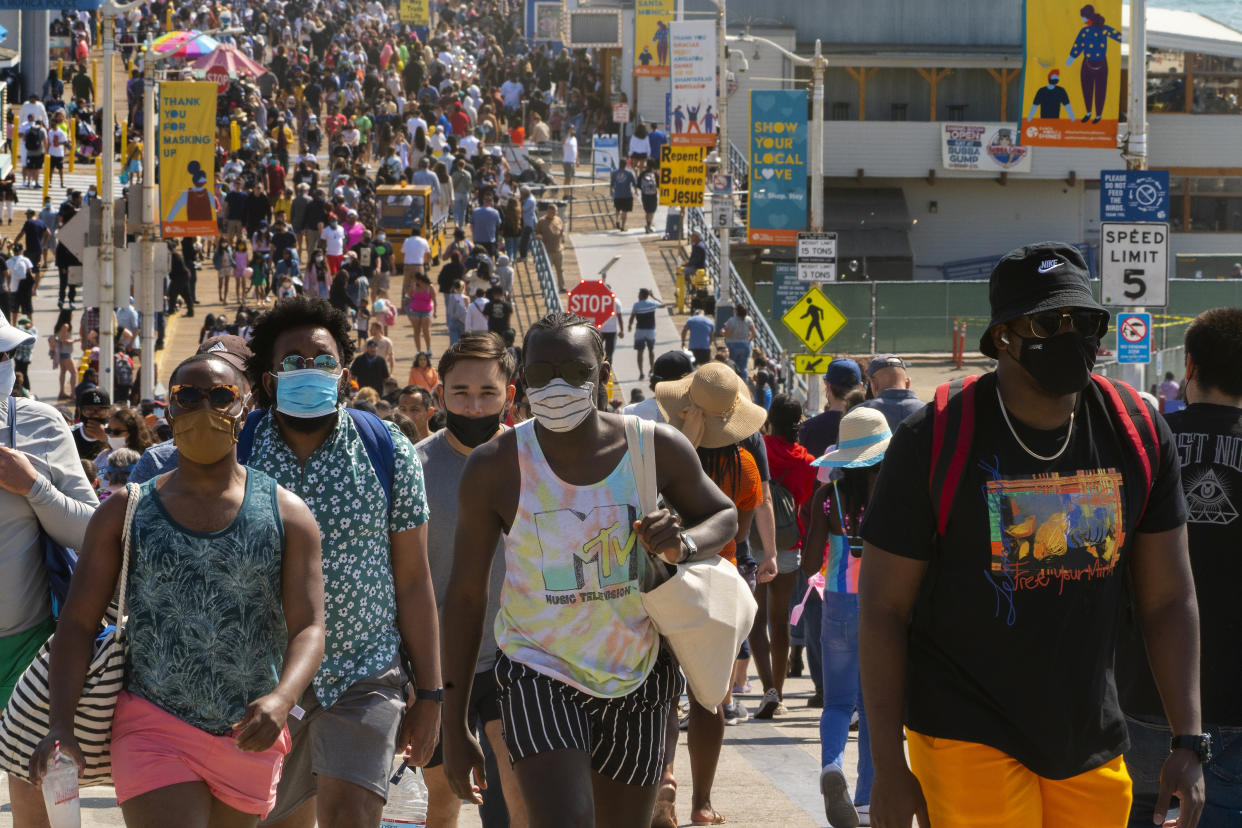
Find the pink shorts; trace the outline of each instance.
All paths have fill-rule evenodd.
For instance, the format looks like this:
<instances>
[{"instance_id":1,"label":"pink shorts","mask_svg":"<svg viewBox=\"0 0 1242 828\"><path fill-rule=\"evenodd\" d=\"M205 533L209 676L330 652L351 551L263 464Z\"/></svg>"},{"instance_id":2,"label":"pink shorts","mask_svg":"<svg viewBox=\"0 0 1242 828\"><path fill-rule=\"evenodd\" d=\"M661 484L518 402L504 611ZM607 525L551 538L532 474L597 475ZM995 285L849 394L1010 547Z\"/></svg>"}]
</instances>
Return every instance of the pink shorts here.
<instances>
[{"instance_id":1,"label":"pink shorts","mask_svg":"<svg viewBox=\"0 0 1242 828\"><path fill-rule=\"evenodd\" d=\"M259 753L241 751L236 746L234 737L211 735L183 721L153 704L126 691L119 694L113 721L111 754L113 775L118 804L158 789L187 782L204 782L213 797L239 812L264 816L274 808L284 755L292 748L287 726L269 749Z\"/></svg>"}]
</instances>

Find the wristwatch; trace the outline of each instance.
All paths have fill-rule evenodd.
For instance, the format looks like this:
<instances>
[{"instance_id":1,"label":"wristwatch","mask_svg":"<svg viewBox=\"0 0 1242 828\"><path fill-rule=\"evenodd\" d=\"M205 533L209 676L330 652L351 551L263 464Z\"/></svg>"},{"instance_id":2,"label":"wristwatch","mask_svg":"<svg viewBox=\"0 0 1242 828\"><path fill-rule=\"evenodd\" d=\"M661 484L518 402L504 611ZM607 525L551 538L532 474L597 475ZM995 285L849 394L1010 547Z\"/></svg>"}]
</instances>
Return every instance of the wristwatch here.
<instances>
[{"instance_id":1,"label":"wristwatch","mask_svg":"<svg viewBox=\"0 0 1242 828\"><path fill-rule=\"evenodd\" d=\"M680 541L686 550L686 554L680 558L679 563L687 561L697 556L699 551L696 542L684 531L679 533Z\"/></svg>"},{"instance_id":2,"label":"wristwatch","mask_svg":"<svg viewBox=\"0 0 1242 828\"><path fill-rule=\"evenodd\" d=\"M442 686L433 690L422 689L420 688L415 690L415 698L418 700L429 700L438 703L443 703L444 699L444 691Z\"/></svg>"},{"instance_id":3,"label":"wristwatch","mask_svg":"<svg viewBox=\"0 0 1242 828\"><path fill-rule=\"evenodd\" d=\"M1175 735L1171 738L1170 750L1184 749L1192 751L1202 764L1206 764L1212 758L1211 734L1201 733L1188 735Z\"/></svg>"}]
</instances>

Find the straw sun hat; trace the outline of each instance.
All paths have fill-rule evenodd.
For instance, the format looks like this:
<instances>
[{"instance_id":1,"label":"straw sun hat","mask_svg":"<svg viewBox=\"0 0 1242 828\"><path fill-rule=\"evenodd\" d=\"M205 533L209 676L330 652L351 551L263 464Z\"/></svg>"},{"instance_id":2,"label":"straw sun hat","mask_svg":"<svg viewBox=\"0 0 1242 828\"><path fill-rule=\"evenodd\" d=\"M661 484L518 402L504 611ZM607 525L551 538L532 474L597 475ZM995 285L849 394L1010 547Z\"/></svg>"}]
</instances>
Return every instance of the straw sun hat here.
<instances>
[{"instance_id":1,"label":"straw sun hat","mask_svg":"<svg viewBox=\"0 0 1242 828\"><path fill-rule=\"evenodd\" d=\"M866 407L854 407L841 419L839 427L839 440L834 450L813 461L811 465L819 467L860 468L872 466L882 460L892 436L885 416L877 409Z\"/></svg>"},{"instance_id":2,"label":"straw sun hat","mask_svg":"<svg viewBox=\"0 0 1242 828\"><path fill-rule=\"evenodd\" d=\"M658 406L668 422L678 428L697 448L719 448L736 443L757 432L765 423L767 412L750 400L746 387L733 369L724 363L711 362L681 379L656 384L655 393Z\"/></svg>"}]
</instances>

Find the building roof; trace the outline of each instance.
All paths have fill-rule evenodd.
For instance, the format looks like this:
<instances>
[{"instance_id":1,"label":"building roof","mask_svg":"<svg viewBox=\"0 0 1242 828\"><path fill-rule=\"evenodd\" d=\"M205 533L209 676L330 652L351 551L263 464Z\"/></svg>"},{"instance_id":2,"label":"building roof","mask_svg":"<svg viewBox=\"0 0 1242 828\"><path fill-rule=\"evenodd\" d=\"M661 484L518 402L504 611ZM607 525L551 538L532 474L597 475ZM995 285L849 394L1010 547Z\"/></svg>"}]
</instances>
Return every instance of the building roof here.
<instances>
[{"instance_id":1,"label":"building roof","mask_svg":"<svg viewBox=\"0 0 1242 828\"><path fill-rule=\"evenodd\" d=\"M1153 7L1147 7L1147 38L1149 47L1197 52L1227 57L1242 57L1242 33L1204 15L1194 12ZM1128 53L1129 4L1123 6L1123 52Z\"/></svg>"}]
</instances>

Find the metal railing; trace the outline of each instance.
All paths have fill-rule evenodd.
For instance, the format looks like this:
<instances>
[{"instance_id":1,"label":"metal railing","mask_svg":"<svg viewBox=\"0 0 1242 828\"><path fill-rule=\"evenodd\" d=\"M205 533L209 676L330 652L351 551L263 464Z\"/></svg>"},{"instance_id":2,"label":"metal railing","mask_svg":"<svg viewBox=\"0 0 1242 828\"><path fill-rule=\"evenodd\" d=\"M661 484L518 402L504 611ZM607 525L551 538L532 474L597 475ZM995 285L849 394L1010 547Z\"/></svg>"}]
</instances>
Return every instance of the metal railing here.
<instances>
[{"instance_id":1,"label":"metal railing","mask_svg":"<svg viewBox=\"0 0 1242 828\"><path fill-rule=\"evenodd\" d=\"M563 310L561 303L555 271L550 261L547 251L539 238L535 236L532 240L535 268L540 290L545 306L545 313L559 312Z\"/></svg>"},{"instance_id":2,"label":"metal railing","mask_svg":"<svg viewBox=\"0 0 1242 828\"><path fill-rule=\"evenodd\" d=\"M749 172L749 165L745 153L730 140L728 153L729 165L729 173L734 176L735 189L748 178Z\"/></svg>"},{"instance_id":3,"label":"metal railing","mask_svg":"<svg viewBox=\"0 0 1242 828\"><path fill-rule=\"evenodd\" d=\"M719 242L709 222L700 209L690 207L687 211L687 228L689 232L697 232L705 243L708 274L713 274L721 288L721 296L727 296L731 304L744 306L756 327L756 342L770 362L778 368L782 384L795 390L805 402L807 389L805 377L793 372L789 356L770 326L767 318L758 305L731 262L728 262L727 279L723 274Z\"/></svg>"}]
</instances>

